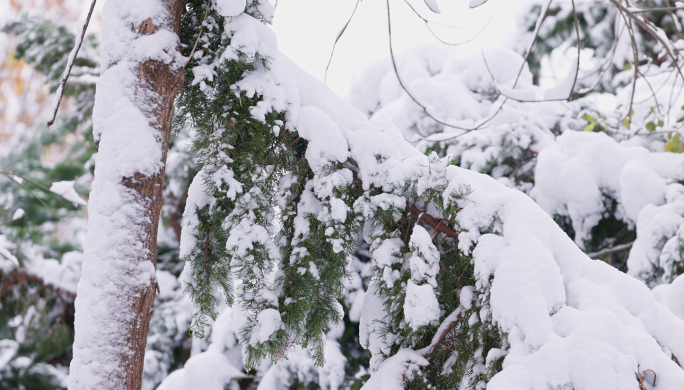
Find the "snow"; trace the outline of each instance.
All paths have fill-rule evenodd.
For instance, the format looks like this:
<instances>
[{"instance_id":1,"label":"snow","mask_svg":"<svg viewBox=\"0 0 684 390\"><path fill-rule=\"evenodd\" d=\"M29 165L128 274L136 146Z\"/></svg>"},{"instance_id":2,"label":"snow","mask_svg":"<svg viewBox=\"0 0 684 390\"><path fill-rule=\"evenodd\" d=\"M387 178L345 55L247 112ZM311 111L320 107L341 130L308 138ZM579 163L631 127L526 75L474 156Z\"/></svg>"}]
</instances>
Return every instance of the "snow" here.
<instances>
[{"instance_id":1,"label":"snow","mask_svg":"<svg viewBox=\"0 0 684 390\"><path fill-rule=\"evenodd\" d=\"M4 367L16 354L19 348L19 344L17 341L8 339L2 339L0 342L0 367Z\"/></svg>"},{"instance_id":2,"label":"snow","mask_svg":"<svg viewBox=\"0 0 684 390\"><path fill-rule=\"evenodd\" d=\"M577 74L577 69L580 63L575 59L567 73L560 81L557 85L549 88L543 89L536 86L528 86L524 88L515 89L511 86L497 84L497 88L506 96L512 99L524 102L538 102L558 100L568 100L571 96Z\"/></svg>"},{"instance_id":3,"label":"snow","mask_svg":"<svg viewBox=\"0 0 684 390\"><path fill-rule=\"evenodd\" d=\"M226 31L232 39L221 60L259 53L270 57L269 70L257 64L237 86L249 96L259 95L265 98L252 114L262 120L270 110L286 110L288 128L308 141L306 158L315 169L353 158L365 191L378 187L387 193L362 198L353 209L368 217L379 210L405 209L408 189L419 196L438 187L446 200L466 188L472 189L466 201L456 204L461 208L455 224L462 229L459 248L468 253L472 245L477 284L460 289L461 307L442 320L440 330L478 303L488 302L484 310L470 315L470 324L490 320L505 332L510 349L491 349L485 359L490 362L505 355L503 368L486 387L490 390L563 388L570 386L577 390L635 388L634 373L649 368L658 373L659 389L677 389L684 380L684 374L668 353L684 356L684 324L681 320L681 277L651 293L643 283L606 265L589 259L548 216L557 213L570 214L580 245L601 217L605 193L619 199L621 216L641 228L631 259L643 249L649 265L663 263L663 255L675 253L682 224L675 180L682 180L681 156L653 156L646 147L616 141L603 133L567 132L555 139L544 130L557 105L547 105L526 114L517 128L521 105L507 106L485 134L473 132L457 154L472 169L480 169L496 156L508 134L514 134L516 146L539 152L533 194L539 205L515 189L506 176L493 172L495 179L451 165L451 159L425 156L404 139L403 125L420 119L397 85L396 77L382 74L389 68L380 65L364 78L373 80L371 97L359 103L366 112L384 103L372 120L349 106L277 51L274 34L256 19L244 13L241 1L220 1L221 12L233 18ZM425 351L402 349L390 357L393 334L381 335L387 311L377 289L394 285L403 272L410 272L403 309L407 323L413 330L438 321L441 314L434 290L440 259L428 230L416 224L407 249L399 237L378 237L377 226L363 226L373 263L381 272L373 277L369 289L355 296L349 318L360 319L360 341L370 349L372 375L364 389L400 389L419 367L426 365ZM486 89L492 85L480 59L418 53L400 70L409 82L429 78L436 68L442 72L432 80L413 85L417 95L432 93L429 106L464 123L473 123L499 107L471 91ZM233 308L224 308L214 324L206 352L197 340L192 358L161 385L160 389L222 388L241 374L242 355L235 340L245 321L236 319L239 303ZM289 371L303 384L318 372L322 386L338 387L344 375L344 360L332 330L326 337L326 366L314 370L309 352L296 346L288 351L289 360L265 368L259 389L269 390L289 387ZM305 185L295 226L297 240L309 233L309 214L331 224L343 221L350 210L341 199L324 200L338 187L350 182L351 171L343 169L330 175L327 181L319 174ZM136 136L146 149L156 146L153 134L126 132L119 124L145 130L144 117L125 95L130 83L125 67L119 76L101 81L110 91L98 100L127 112L125 119L100 107L97 118L112 122L98 128L101 147L114 139ZM125 207L134 198L119 187L96 183L91 201L92 221L112 232L140 233L123 223L140 210ZM204 193L208 181L230 183L229 199L244 192L227 167L210 176L204 168L194 180L189 191L181 244L181 256L189 255L195 244L192 234L198 223L195 211L216 201ZM137 156L136 145L116 144L115 153L98 155L98 172L115 179L134 172L156 173L158 155ZM84 273L88 278L100 271L106 293L116 295L122 280L104 276L112 267L105 261L106 249L126 252L130 236L115 235L94 249L87 246ZM247 255L254 242L267 243L277 259L270 230L257 227L247 215L233 225L227 248L238 258ZM278 310L267 308L258 312L249 343L264 343L283 325ZM518 69L495 59L491 69L496 83L512 85ZM252 210L261 198L256 190L241 195L238 217ZM111 301L83 282L79 288L80 302ZM162 272L156 274L163 296L178 288L172 278ZM571 80L566 77L557 87L545 91L545 98L564 98ZM134 283L149 282L155 271L144 265L129 271L139 276ZM196 69L197 82L212 77L214 64ZM301 272L319 276L317 262L307 262ZM92 337L77 340L77 352L98 341ZM530 91L531 73L525 68L519 83ZM276 293L264 288L264 302L277 303ZM650 254L655 235L664 246ZM509 52L497 55L519 62L520 56ZM266 278L270 266L252 272ZM493 233L481 235L480 231L494 225ZM123 163L101 168L109 161ZM306 248L296 248L298 254L305 255ZM113 222L103 217L112 215L118 219ZM433 204L428 213L439 213ZM489 145L480 151L474 145Z\"/></svg>"},{"instance_id":4,"label":"snow","mask_svg":"<svg viewBox=\"0 0 684 390\"><path fill-rule=\"evenodd\" d=\"M213 348L195 356L190 357L182 369L175 371L168 376L156 390L184 390L194 388L199 388L209 390L224 390L233 379L245 376L240 370L233 366L227 358L221 353Z\"/></svg>"},{"instance_id":5,"label":"snow","mask_svg":"<svg viewBox=\"0 0 684 390\"><path fill-rule=\"evenodd\" d=\"M250 340L250 344L262 343L267 341L274 332L280 329L282 323L280 313L274 309L266 309L259 312L257 316L257 323L256 328L252 335L252 340Z\"/></svg>"},{"instance_id":6,"label":"snow","mask_svg":"<svg viewBox=\"0 0 684 390\"><path fill-rule=\"evenodd\" d=\"M19 208L13 213L12 218L12 220L16 220L21 218L25 215L25 211L21 208Z\"/></svg>"},{"instance_id":7,"label":"snow","mask_svg":"<svg viewBox=\"0 0 684 390\"><path fill-rule=\"evenodd\" d=\"M440 10L436 0L424 0L425 2L425 3L432 12L439 14L440 12Z\"/></svg>"},{"instance_id":8,"label":"snow","mask_svg":"<svg viewBox=\"0 0 684 390\"><path fill-rule=\"evenodd\" d=\"M0 235L0 270L6 274L12 271L14 268L19 266L19 263L16 257L9 251L15 248L16 244L12 243L5 235Z\"/></svg>"},{"instance_id":9,"label":"snow","mask_svg":"<svg viewBox=\"0 0 684 390\"><path fill-rule=\"evenodd\" d=\"M328 161L335 161L344 162L348 157L348 147L346 141L342 136L337 126L329 116L319 109L313 106L309 106L304 108L300 111L297 126L297 131L301 137L309 141L306 153L306 157L313 169L317 169Z\"/></svg>"},{"instance_id":10,"label":"snow","mask_svg":"<svg viewBox=\"0 0 684 390\"><path fill-rule=\"evenodd\" d=\"M199 225L199 220L196 214L196 210L212 204L216 199L206 195L206 183L208 179L206 170L204 169L197 173L189 187L185 210L183 216L185 225L181 232L181 237L179 247L179 256L182 258L190 255L195 245L194 229ZM239 188L241 193L241 186Z\"/></svg>"},{"instance_id":11,"label":"snow","mask_svg":"<svg viewBox=\"0 0 684 390\"><path fill-rule=\"evenodd\" d=\"M218 13L222 16L227 17L234 17L240 14L245 10L246 6L246 0L217 0Z\"/></svg>"},{"instance_id":12,"label":"snow","mask_svg":"<svg viewBox=\"0 0 684 390\"><path fill-rule=\"evenodd\" d=\"M489 284L489 275L495 276L491 285L491 307L493 319L509 334L510 351L504 362L504 368L488 385L488 389L526 388L540 382L558 386L572 381L576 389L607 388L619 389L622 378L632 378L632 374L625 376L624 370L636 371L635 361L668 376L666 389L682 380L684 372L662 353L660 345L665 345L678 355L684 346L680 333L684 323L675 319L669 311L655 302L653 297L644 285L605 264L589 260L531 200L518 192L501 188L491 179L473 173L459 172L475 190L471 198L475 201L463 211L472 218L458 220L462 226L478 226L477 212L469 212L468 208L496 207L503 223L503 236L487 235L480 237L473 253L479 289ZM594 350L601 350L611 358L590 357Z\"/></svg>"},{"instance_id":13,"label":"snow","mask_svg":"<svg viewBox=\"0 0 684 390\"><path fill-rule=\"evenodd\" d=\"M564 100L569 99L572 95L575 81L578 76L577 72L579 65L579 56L573 60L569 70L563 79L555 86L545 90L543 97L546 100Z\"/></svg>"},{"instance_id":14,"label":"snow","mask_svg":"<svg viewBox=\"0 0 684 390\"><path fill-rule=\"evenodd\" d=\"M471 309L475 291L473 286L465 286L460 290L459 299L460 303L463 307L464 309L469 310Z\"/></svg>"},{"instance_id":15,"label":"snow","mask_svg":"<svg viewBox=\"0 0 684 390\"><path fill-rule=\"evenodd\" d=\"M58 182L53 182L50 188L50 191L59 195L66 199L74 204L87 205L87 202L80 197L76 192L73 187L74 185L74 181L62 181Z\"/></svg>"},{"instance_id":16,"label":"snow","mask_svg":"<svg viewBox=\"0 0 684 390\"><path fill-rule=\"evenodd\" d=\"M413 330L418 330L419 327L434 323L439 319L440 313L439 305L433 288L430 284L416 285L412 280L408 280L406 287L406 296L404 306L404 315L407 322Z\"/></svg>"},{"instance_id":17,"label":"snow","mask_svg":"<svg viewBox=\"0 0 684 390\"><path fill-rule=\"evenodd\" d=\"M409 349L401 349L394 355L386 360L378 370L371 377L362 388L365 390L386 390L403 389L405 379L410 381L413 377L414 373L422 366L429 364L428 362L421 354Z\"/></svg>"},{"instance_id":18,"label":"snow","mask_svg":"<svg viewBox=\"0 0 684 390\"><path fill-rule=\"evenodd\" d=\"M665 306L681 319L684 320L684 300L681 299L684 294L684 276L679 275L671 284L663 284L656 287L652 290L653 294L658 301L660 303Z\"/></svg>"},{"instance_id":19,"label":"snow","mask_svg":"<svg viewBox=\"0 0 684 390\"><path fill-rule=\"evenodd\" d=\"M472 9L480 6L486 3L487 3L488 0L470 0L469 3L469 8Z\"/></svg>"},{"instance_id":20,"label":"snow","mask_svg":"<svg viewBox=\"0 0 684 390\"><path fill-rule=\"evenodd\" d=\"M419 284L425 280L429 285L435 288L437 287L436 276L439 271L440 256L439 252L432 242L432 238L428 232L421 226L415 225L410 240L410 244L414 251L412 256L409 260L412 280Z\"/></svg>"},{"instance_id":21,"label":"snow","mask_svg":"<svg viewBox=\"0 0 684 390\"><path fill-rule=\"evenodd\" d=\"M81 276L81 269L84 258L83 253L76 251L66 252L62 257L61 262L55 259L42 259L42 256L36 256L31 261L24 264L26 271L30 274L35 275L42 279L44 283L75 294L77 291L77 284Z\"/></svg>"},{"instance_id":22,"label":"snow","mask_svg":"<svg viewBox=\"0 0 684 390\"><path fill-rule=\"evenodd\" d=\"M683 200L659 206L648 204L641 210L637 223L637 237L631 250L628 260L628 274L656 285L654 270L659 269L666 271L666 278L671 280L670 258L675 258L682 261L678 252L679 246L679 232L684 224L684 202Z\"/></svg>"}]
</instances>

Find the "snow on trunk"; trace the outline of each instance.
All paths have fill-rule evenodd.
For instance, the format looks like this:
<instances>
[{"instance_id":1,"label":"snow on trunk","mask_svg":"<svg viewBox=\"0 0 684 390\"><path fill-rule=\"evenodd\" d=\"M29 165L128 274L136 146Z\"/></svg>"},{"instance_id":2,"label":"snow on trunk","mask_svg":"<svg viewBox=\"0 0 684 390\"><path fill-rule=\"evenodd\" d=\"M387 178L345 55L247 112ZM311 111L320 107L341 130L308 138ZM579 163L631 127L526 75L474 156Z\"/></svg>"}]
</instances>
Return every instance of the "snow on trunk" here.
<instances>
[{"instance_id":1,"label":"snow on trunk","mask_svg":"<svg viewBox=\"0 0 684 390\"><path fill-rule=\"evenodd\" d=\"M75 337L69 382L69 389L139 389L141 385L143 362L146 338L155 298L156 241L168 141L173 113L173 100L184 83L183 58L176 49L179 43L178 32L185 1L155 0L110 0L104 5L101 61L103 72L97 84L96 100L93 114L95 139L98 151L89 205L89 228L85 242L85 260L76 298Z\"/></svg>"}]
</instances>

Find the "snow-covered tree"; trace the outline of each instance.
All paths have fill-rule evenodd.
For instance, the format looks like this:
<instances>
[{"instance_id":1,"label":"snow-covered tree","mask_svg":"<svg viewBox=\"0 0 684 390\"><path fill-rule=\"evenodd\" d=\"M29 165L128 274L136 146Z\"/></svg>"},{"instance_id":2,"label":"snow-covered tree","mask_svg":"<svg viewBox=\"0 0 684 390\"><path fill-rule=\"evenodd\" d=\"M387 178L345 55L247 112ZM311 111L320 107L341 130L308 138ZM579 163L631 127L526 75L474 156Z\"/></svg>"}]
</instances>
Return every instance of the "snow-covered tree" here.
<instances>
[{"instance_id":1,"label":"snow-covered tree","mask_svg":"<svg viewBox=\"0 0 684 390\"><path fill-rule=\"evenodd\" d=\"M84 273L79 284L72 387L140 388L187 389L257 388L262 389L336 388L593 389L675 389L684 381L681 301L684 242L681 204L684 190L678 128L680 96L660 105L678 86L668 84L677 60L664 57L656 47L642 57L610 60L609 83L590 77L583 62L575 91L549 76L547 62L572 52L572 8L562 3L523 22L523 37L540 32L539 45L487 51L471 58L457 50L429 47L393 57L392 62L377 63L361 73L348 105L280 53L268 25L275 9L265 0L191 0L185 5L154 0L137 1L135 16L126 10L133 2L111 0L105 5L102 67L94 118L94 140L98 142ZM577 2L583 47L591 49L596 60L607 57L613 36L597 34L626 11L608 3L595 6ZM128 188L137 180L155 182L153 201L146 203ZM651 293L643 283L585 255L582 249L653 286L665 282ZM530 96L574 97L571 102L527 102ZM652 41L645 30L632 33L642 49ZM670 38L679 20L656 22ZM135 342L125 338L131 322L141 324ZM603 95L577 91L598 81ZM137 307L126 306L142 291L148 292ZM529 69L523 55L532 48ZM432 11L439 12L435 1L426 1ZM174 107L175 134L169 134ZM613 18L600 26L600 15ZM115 253L104 243L127 251ZM160 214L164 227L155 233ZM122 201L139 201L137 209ZM371 352L370 362L360 348Z\"/></svg>"}]
</instances>

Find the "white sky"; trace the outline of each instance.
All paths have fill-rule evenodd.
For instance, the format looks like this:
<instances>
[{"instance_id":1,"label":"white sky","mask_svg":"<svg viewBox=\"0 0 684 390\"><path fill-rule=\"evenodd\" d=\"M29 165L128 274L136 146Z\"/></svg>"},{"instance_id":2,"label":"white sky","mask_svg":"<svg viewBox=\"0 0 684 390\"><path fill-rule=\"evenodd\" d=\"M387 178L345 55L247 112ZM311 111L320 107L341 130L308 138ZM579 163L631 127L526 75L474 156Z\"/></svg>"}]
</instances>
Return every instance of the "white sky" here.
<instances>
[{"instance_id":1,"label":"white sky","mask_svg":"<svg viewBox=\"0 0 684 390\"><path fill-rule=\"evenodd\" d=\"M357 0L279 0L273 27L276 33L280 50L309 73L322 80L335 38L352 13ZM407 0L425 17L442 23L466 28L452 29L434 26L437 34L443 39L450 42L462 42L474 36L482 27L486 26L478 37L464 46L473 51L500 44L506 40L515 26L516 11L527 0L490 0L485 4L473 10L468 9L468 0L436 0L441 10L441 16L430 12L423 0ZM389 57L386 0L361 0L353 20L338 43L328 74L327 84L339 95L343 96L349 91L352 73L363 65ZM430 33L422 20L415 15L403 0L389 0L392 13L393 45L396 53L422 43L439 42Z\"/></svg>"},{"instance_id":2,"label":"white sky","mask_svg":"<svg viewBox=\"0 0 684 390\"><path fill-rule=\"evenodd\" d=\"M462 42L471 38L484 28L474 40L462 46L474 52L481 48L500 44L506 40L515 26L516 11L530 0L491 0L476 9L468 9L468 0L436 0L441 10L441 14L433 14L422 0L389 0L392 12L393 42L395 54L424 43L438 43L437 39L430 34L424 22L415 15L404 1L410 2L424 17L437 22L460 27L453 29L432 25L435 32L443 39L450 42ZM276 33L280 50L309 73L322 80L335 38L350 16L357 0L278 0L273 27ZM327 84L339 95L344 96L349 90L353 73L364 65L389 57L386 0L361 0L353 20L338 43L328 74ZM81 10L71 15L74 31L79 31L88 11L90 0L62 0L72 10ZM98 0L94 17L89 27L89 32L99 32L101 25L99 15L105 0ZM0 0L0 14L9 8L8 0ZM34 9L27 4L28 10L38 14L40 7ZM38 3L42 0L31 0Z\"/></svg>"}]
</instances>

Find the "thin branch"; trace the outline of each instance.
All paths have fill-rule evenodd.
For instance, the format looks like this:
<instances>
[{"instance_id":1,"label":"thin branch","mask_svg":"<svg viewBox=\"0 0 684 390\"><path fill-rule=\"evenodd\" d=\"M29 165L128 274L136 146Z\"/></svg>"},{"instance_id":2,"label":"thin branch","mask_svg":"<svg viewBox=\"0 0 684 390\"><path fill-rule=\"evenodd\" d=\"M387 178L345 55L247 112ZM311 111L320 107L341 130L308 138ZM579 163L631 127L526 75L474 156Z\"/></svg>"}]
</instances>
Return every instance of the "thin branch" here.
<instances>
[{"instance_id":1,"label":"thin branch","mask_svg":"<svg viewBox=\"0 0 684 390\"><path fill-rule=\"evenodd\" d=\"M626 26L623 26L622 30L618 31L619 19L616 18L615 39L612 50L611 57L604 62L603 64L596 69L601 69L599 76L596 82L593 86L577 91L577 93L581 94L585 94L590 92L597 88L600 84L607 71L610 70L613 65L613 63L619 42L622 35ZM581 80L596 72L594 71L582 77Z\"/></svg>"},{"instance_id":2,"label":"thin branch","mask_svg":"<svg viewBox=\"0 0 684 390\"><path fill-rule=\"evenodd\" d=\"M474 128L466 128L450 124L435 117L429 113L427 107L420 102L408 89L404 83L399 73L394 53L392 41L391 10L390 12L390 0L386 0L388 24L390 57L392 61L393 69L401 87L414 102L423 109L425 114L436 122L444 126L468 132L476 130L480 128L490 121L498 112Z\"/></svg>"},{"instance_id":3,"label":"thin branch","mask_svg":"<svg viewBox=\"0 0 684 390\"><path fill-rule=\"evenodd\" d=\"M629 124L628 128L631 127L632 122L633 110L633 106L636 89L636 84L638 76L638 70L639 62L638 53L638 49L635 38L635 33L634 28L632 25L632 20L627 21L626 18L625 21L631 39L634 59L634 64L635 72L633 78L632 88L629 108L627 114L629 118ZM621 15L625 18L623 13L621 11Z\"/></svg>"},{"instance_id":4,"label":"thin branch","mask_svg":"<svg viewBox=\"0 0 684 390\"><path fill-rule=\"evenodd\" d=\"M617 0L608 0L612 3L617 6L619 10L637 23L641 27L652 36L661 44L673 61L673 65L676 67L680 76L684 81L684 75L677 61L677 57L675 55L671 50L670 45L657 33L657 30L663 31L656 26L649 26L650 21L644 19L639 15L635 14L626 8ZM655 29L656 31L652 31Z\"/></svg>"},{"instance_id":5,"label":"thin branch","mask_svg":"<svg viewBox=\"0 0 684 390\"><path fill-rule=\"evenodd\" d=\"M630 242L630 243L618 245L611 248L604 249L600 251L596 252L588 253L587 256L593 259L594 259L610 254L631 248L633 246L634 242Z\"/></svg>"},{"instance_id":6,"label":"thin branch","mask_svg":"<svg viewBox=\"0 0 684 390\"><path fill-rule=\"evenodd\" d=\"M204 16L202 21L200 30L192 49L190 54L188 58L188 60L184 66L185 67L189 64L196 49L199 40L203 32L204 26L205 28L204 23L207 17L209 9L211 5L212 1L208 0L207 5Z\"/></svg>"},{"instance_id":7,"label":"thin branch","mask_svg":"<svg viewBox=\"0 0 684 390\"><path fill-rule=\"evenodd\" d=\"M573 18L576 34L577 44L577 65L575 75L572 86L569 92L568 102L572 97L578 78L580 65L581 45L580 31L577 13L576 11L575 0L571 0L572 4Z\"/></svg>"},{"instance_id":8,"label":"thin branch","mask_svg":"<svg viewBox=\"0 0 684 390\"><path fill-rule=\"evenodd\" d=\"M498 7L500 0L497 0L494 9L485 23L473 36L464 41L456 43L448 42L439 37L434 31L430 25L432 24L449 28L454 29L463 29L475 27L476 26L457 26L449 25L433 21L426 18L421 15L413 6L408 0L404 0L404 1L418 17L424 21L429 32L439 41L444 44L453 46L457 46L462 45L468 43L472 41L479 36L490 23L496 10Z\"/></svg>"},{"instance_id":9,"label":"thin branch","mask_svg":"<svg viewBox=\"0 0 684 390\"><path fill-rule=\"evenodd\" d=\"M577 17L574 0L572 0L574 27L575 27L577 43L577 56L575 73L572 86L569 91L567 98L541 99L535 99L525 100L512 97L507 95L499 89L499 93L506 98L520 102L535 102L570 101L572 97L577 81L579 74L579 67L581 48L581 44L578 19ZM535 35L529 48L525 56L521 67L516 78L512 88L515 88L534 45L537 39L541 24L545 18L551 3L551 0L547 4L546 11L537 25L535 29ZM482 52L483 59L487 70L495 84L497 84L496 80L488 64L483 51Z\"/></svg>"},{"instance_id":10,"label":"thin branch","mask_svg":"<svg viewBox=\"0 0 684 390\"><path fill-rule=\"evenodd\" d=\"M48 192L52 195L56 195L69 202L73 203L73 201L67 198L60 194L56 193L52 191L47 187L25 176L11 172L5 171L0 170L0 174L6 176L12 180L17 184L22 185L22 183L20 183L15 179L11 176L14 176L26 181L42 189L47 192Z\"/></svg>"},{"instance_id":11,"label":"thin branch","mask_svg":"<svg viewBox=\"0 0 684 390\"><path fill-rule=\"evenodd\" d=\"M684 8L674 7L660 7L656 8L645 9L633 10L629 10L633 13L637 14L637 13L658 12L664 11L669 12L677 10L684 10Z\"/></svg>"},{"instance_id":12,"label":"thin branch","mask_svg":"<svg viewBox=\"0 0 684 390\"><path fill-rule=\"evenodd\" d=\"M543 22L548 14L548 11L553 0L549 0L545 7L540 11L540 17L537 22L533 35L533 38L529 45L525 55L524 60L519 71L513 86L515 88L524 68L525 63L527 63L532 50L534 47L538 38L541 26Z\"/></svg>"},{"instance_id":13,"label":"thin branch","mask_svg":"<svg viewBox=\"0 0 684 390\"><path fill-rule=\"evenodd\" d=\"M652 95L652 97L654 100L656 105L655 106L658 111L659 115L660 113L660 105L657 98L656 93L651 84L648 80L645 74L639 70L638 71L638 72L642 77L651 91ZM649 99L645 99L644 102L647 100Z\"/></svg>"},{"instance_id":14,"label":"thin branch","mask_svg":"<svg viewBox=\"0 0 684 390\"><path fill-rule=\"evenodd\" d=\"M324 79L324 83L327 83L327 75L329 67L332 61L336 46L336 45L346 30L353 18L360 2L360 0L357 1L353 10L352 13L343 27L339 32L334 42L330 56L325 70Z\"/></svg>"},{"instance_id":15,"label":"thin branch","mask_svg":"<svg viewBox=\"0 0 684 390\"><path fill-rule=\"evenodd\" d=\"M97 0L93 0L80 36L75 43L75 45L69 56L66 68L61 82L56 92L55 98L53 100L53 112L51 118L47 123L47 127L53 125L56 118L57 112L63 96L65 87L77 55L81 46L92 14Z\"/></svg>"},{"instance_id":16,"label":"thin branch","mask_svg":"<svg viewBox=\"0 0 684 390\"><path fill-rule=\"evenodd\" d=\"M59 220L60 218L49 206L26 186L15 178L13 174L9 174L3 171L0 171L0 174L2 174L7 177L18 185L23 188L27 191L35 198L45 207L49 210L52 215Z\"/></svg>"},{"instance_id":17,"label":"thin branch","mask_svg":"<svg viewBox=\"0 0 684 390\"><path fill-rule=\"evenodd\" d=\"M449 28L458 29L463 29L475 27L476 26L456 26L443 23L436 22L428 19L421 15L415 8L408 0L404 0L404 1L410 8L416 16L423 20L426 24L429 23Z\"/></svg>"}]
</instances>

